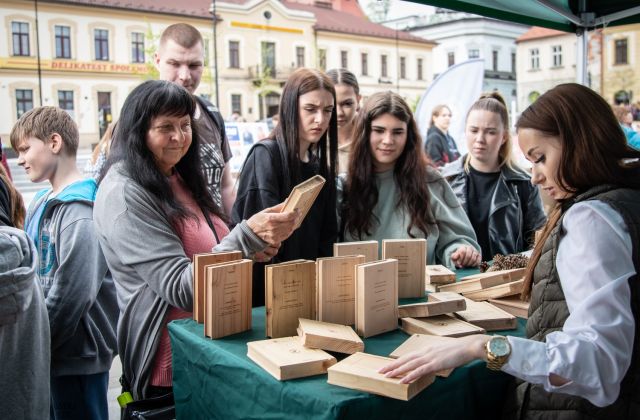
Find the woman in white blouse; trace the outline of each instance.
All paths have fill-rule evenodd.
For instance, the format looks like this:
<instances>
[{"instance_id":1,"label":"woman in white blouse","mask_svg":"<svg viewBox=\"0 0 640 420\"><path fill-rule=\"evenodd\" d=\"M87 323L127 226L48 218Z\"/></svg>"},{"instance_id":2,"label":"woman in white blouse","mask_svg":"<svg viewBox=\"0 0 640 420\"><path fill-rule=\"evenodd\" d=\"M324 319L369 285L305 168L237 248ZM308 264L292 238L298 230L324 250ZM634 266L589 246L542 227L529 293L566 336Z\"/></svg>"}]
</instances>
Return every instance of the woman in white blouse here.
<instances>
[{"instance_id":1,"label":"woman in white blouse","mask_svg":"<svg viewBox=\"0 0 640 420\"><path fill-rule=\"evenodd\" d=\"M532 163L532 183L539 185L558 202L533 253L525 280L524 298L531 298L526 338L475 335L453 340L448 344L427 347L397 360L380 371L390 377L406 374L401 381L408 383L421 376L462 365L474 359L485 359L489 368L502 370L520 379L512 408L520 413L519 418L557 418L561 410L567 418L640 418L640 394L637 390L640 370L640 347L637 324L640 305L640 283L637 272L640 259L640 152L629 148L610 107L602 98L588 88L575 84L563 84L549 91L523 112L516 126L522 151Z\"/></svg>"}]
</instances>

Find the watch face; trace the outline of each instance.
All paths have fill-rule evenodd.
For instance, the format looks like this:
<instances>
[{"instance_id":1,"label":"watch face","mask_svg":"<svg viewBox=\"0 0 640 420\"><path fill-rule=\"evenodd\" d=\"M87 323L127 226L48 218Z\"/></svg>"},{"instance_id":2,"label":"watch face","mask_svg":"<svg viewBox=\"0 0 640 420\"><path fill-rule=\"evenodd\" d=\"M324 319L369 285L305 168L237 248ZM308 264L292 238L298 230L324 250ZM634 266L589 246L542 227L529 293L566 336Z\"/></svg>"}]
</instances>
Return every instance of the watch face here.
<instances>
[{"instance_id":1,"label":"watch face","mask_svg":"<svg viewBox=\"0 0 640 420\"><path fill-rule=\"evenodd\" d=\"M492 354L493 354L497 357L500 357L508 355L510 351L510 347L508 342L506 338L502 337L495 337L488 342L490 343L489 348Z\"/></svg>"}]
</instances>

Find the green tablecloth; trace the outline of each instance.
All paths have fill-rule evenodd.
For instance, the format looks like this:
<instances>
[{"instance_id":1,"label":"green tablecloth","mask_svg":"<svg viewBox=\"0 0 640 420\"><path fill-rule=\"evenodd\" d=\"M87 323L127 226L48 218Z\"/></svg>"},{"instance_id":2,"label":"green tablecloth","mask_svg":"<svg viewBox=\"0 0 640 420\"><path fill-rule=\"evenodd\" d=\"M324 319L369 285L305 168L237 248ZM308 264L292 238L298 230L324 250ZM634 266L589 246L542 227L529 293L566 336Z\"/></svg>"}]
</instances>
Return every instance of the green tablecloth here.
<instances>
[{"instance_id":1,"label":"green tablecloth","mask_svg":"<svg viewBox=\"0 0 640 420\"><path fill-rule=\"evenodd\" d=\"M204 337L203 325L188 319L171 322L169 326L173 355L173 386L178 419L283 419L306 418L320 419L349 418L364 420L397 418L448 419L498 418L501 410L510 376L488 370L484 362L476 361L457 369L447 378L437 378L433 384L408 402L391 399L327 384L325 375L280 382L247 358L247 342L265 339L265 307L253 308L252 331L214 340ZM387 356L409 336L398 330L364 340L366 353ZM525 320L518 319L518 329L504 332L509 335L524 336Z\"/></svg>"}]
</instances>

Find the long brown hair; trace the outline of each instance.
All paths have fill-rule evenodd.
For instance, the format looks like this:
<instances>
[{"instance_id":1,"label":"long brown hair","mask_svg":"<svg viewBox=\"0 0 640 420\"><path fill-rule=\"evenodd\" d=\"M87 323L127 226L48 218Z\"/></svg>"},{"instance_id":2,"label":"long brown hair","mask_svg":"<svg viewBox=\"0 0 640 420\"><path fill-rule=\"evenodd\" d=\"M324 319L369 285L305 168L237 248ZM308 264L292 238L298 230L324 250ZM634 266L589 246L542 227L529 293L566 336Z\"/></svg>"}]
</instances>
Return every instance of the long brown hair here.
<instances>
[{"instance_id":1,"label":"long brown hair","mask_svg":"<svg viewBox=\"0 0 640 420\"><path fill-rule=\"evenodd\" d=\"M24 229L25 213L26 215L23 198L16 189L9 177L3 165L0 164L0 182L4 183L9 193L11 207L10 210L11 214L9 216L14 227L21 229Z\"/></svg>"},{"instance_id":2,"label":"long brown hair","mask_svg":"<svg viewBox=\"0 0 640 420\"><path fill-rule=\"evenodd\" d=\"M579 194L597 186L608 184L636 189L640 188L640 178L637 173L640 163L636 160L629 162L628 159L640 159L640 152L628 146L625 136L611 108L604 99L590 89L578 84L571 83L558 85L540 97L522 113L516 125L517 130L524 129L533 129L538 131L544 136L558 138L562 146L562 151L556 179L560 187L574 195ZM560 219L566 206L559 202L551 213L540 239L536 245L528 266L522 298L527 300L531 293L534 269L540 258L543 245Z\"/></svg>"},{"instance_id":3,"label":"long brown hair","mask_svg":"<svg viewBox=\"0 0 640 420\"><path fill-rule=\"evenodd\" d=\"M348 232L355 237L361 238L365 235L370 235L374 227L374 219L373 210L378 201L378 190L374 181L374 166L370 143L372 121L385 114L389 114L407 124L407 140L403 151L394 165L394 179L400 191L400 195L396 204L397 208L405 207L412 219L407 229L407 234L412 237L411 231L414 226L428 235L429 225L434 223L429 204L429 191L426 184L428 159L423 151L421 138L413 115L408 105L398 94L389 91L377 93L368 98L363 108L358 115L354 131L355 135L342 202L343 232Z\"/></svg>"},{"instance_id":4,"label":"long brown hair","mask_svg":"<svg viewBox=\"0 0 640 420\"><path fill-rule=\"evenodd\" d=\"M498 156L498 167L502 168L503 165L512 168L517 166L514 161L512 155L512 142L510 134L509 117L505 99L497 92L489 92L481 94L478 100L471 106L467 114L465 122L468 119L471 112L476 110L487 111L499 115L504 132L505 142L501 145ZM465 159L464 166L466 172L469 172L469 163L471 159L470 152Z\"/></svg>"},{"instance_id":5,"label":"long brown hair","mask_svg":"<svg viewBox=\"0 0 640 420\"><path fill-rule=\"evenodd\" d=\"M300 177L299 138L298 128L299 124L299 97L315 90L325 90L331 93L335 105L336 95L333 83L326 74L318 70L306 68L302 68L295 71L288 79L283 89L279 110L279 123L268 137L277 141L286 151L288 174L286 174L294 185L301 181ZM333 191L335 187L337 144L337 111L334 107L327 130L320 139L315 148L315 152L320 165L320 173L326 180L328 188Z\"/></svg>"}]
</instances>

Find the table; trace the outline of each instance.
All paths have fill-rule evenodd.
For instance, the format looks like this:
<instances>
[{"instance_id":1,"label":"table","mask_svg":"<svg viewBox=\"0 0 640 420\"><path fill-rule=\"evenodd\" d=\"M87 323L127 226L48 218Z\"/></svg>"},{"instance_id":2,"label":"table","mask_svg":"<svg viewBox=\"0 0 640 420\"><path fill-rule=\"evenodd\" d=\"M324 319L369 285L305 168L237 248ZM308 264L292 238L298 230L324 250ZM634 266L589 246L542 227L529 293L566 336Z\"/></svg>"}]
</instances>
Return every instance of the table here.
<instances>
[{"instance_id":1,"label":"table","mask_svg":"<svg viewBox=\"0 0 640 420\"><path fill-rule=\"evenodd\" d=\"M265 307L253 308L251 331L215 340L204 337L203 326L188 318L168 324L173 353L173 383L177 419L253 419L324 419L349 418L370 420L395 418L450 419L499 418L510 377L504 373L488 370L484 362L475 361L457 369L447 378L436 378L435 382L408 402L396 400L327 384L327 376L323 375L279 382L247 357L247 342L265 339ZM398 330L364 340L366 353L387 356L410 336ZM524 336L525 319L518 319L518 329L504 332L509 335Z\"/></svg>"}]
</instances>

